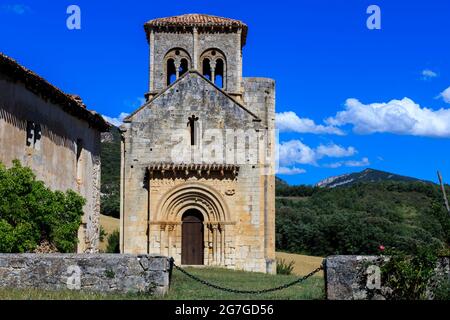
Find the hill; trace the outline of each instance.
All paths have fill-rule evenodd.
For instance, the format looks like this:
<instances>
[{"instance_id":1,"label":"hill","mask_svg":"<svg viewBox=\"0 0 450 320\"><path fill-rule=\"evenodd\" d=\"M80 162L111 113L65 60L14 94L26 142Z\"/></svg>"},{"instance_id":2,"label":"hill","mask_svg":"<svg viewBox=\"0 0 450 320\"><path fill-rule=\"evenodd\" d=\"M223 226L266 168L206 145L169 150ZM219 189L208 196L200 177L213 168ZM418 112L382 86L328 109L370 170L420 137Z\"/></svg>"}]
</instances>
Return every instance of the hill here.
<instances>
[{"instance_id":1,"label":"hill","mask_svg":"<svg viewBox=\"0 0 450 320\"><path fill-rule=\"evenodd\" d=\"M326 188L333 188L337 187L353 185L358 183L371 182L393 181L402 182L417 182L432 183L428 181L425 181L410 177L398 175L393 173L372 169L367 169L360 172L351 173L338 176L330 177L321 181L316 184L317 187Z\"/></svg>"},{"instance_id":2,"label":"hill","mask_svg":"<svg viewBox=\"0 0 450 320\"><path fill-rule=\"evenodd\" d=\"M396 248L408 252L414 252L418 246L431 246L435 248L445 248L450 244L450 220L443 204L442 197L439 186L420 182L382 181L384 182L357 183L343 188L310 188L314 190L311 195L298 202L288 198L277 198L276 205L276 244L277 250L320 256L324 256L336 254L376 254L380 245L390 248Z\"/></svg>"}]
</instances>

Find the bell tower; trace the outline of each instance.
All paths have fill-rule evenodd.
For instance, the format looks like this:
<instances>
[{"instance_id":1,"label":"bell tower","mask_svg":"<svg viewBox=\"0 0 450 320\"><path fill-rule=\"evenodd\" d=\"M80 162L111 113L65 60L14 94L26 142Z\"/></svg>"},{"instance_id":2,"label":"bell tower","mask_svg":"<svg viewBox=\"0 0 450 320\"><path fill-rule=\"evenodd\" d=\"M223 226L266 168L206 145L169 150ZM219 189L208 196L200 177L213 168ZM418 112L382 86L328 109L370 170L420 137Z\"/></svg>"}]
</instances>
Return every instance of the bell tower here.
<instances>
[{"instance_id":1,"label":"bell tower","mask_svg":"<svg viewBox=\"0 0 450 320\"><path fill-rule=\"evenodd\" d=\"M242 21L200 14L188 14L152 20L144 24L150 50L149 86L145 103L126 118L122 126L121 155L121 252L135 254L155 254L173 257L176 264L217 266L240 270L276 273L275 246L275 117L275 80L267 78L242 76L242 49L246 41L247 27Z\"/></svg>"},{"instance_id":2,"label":"bell tower","mask_svg":"<svg viewBox=\"0 0 450 320\"><path fill-rule=\"evenodd\" d=\"M242 21L202 14L188 14L179 16L151 20L144 24L150 49L149 90L146 97L148 101L190 70L196 70L210 81L236 99L242 101L243 90L242 85L242 49L245 44L248 27Z\"/></svg>"}]
</instances>

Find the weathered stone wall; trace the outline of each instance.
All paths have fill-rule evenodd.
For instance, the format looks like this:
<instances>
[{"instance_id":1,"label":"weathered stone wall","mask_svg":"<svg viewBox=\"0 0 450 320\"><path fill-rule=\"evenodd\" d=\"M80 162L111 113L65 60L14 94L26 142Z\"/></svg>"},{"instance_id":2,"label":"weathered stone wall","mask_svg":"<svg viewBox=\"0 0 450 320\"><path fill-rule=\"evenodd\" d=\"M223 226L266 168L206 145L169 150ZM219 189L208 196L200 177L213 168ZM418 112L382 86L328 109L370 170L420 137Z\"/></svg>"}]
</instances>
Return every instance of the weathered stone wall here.
<instances>
[{"instance_id":1,"label":"weathered stone wall","mask_svg":"<svg viewBox=\"0 0 450 320\"><path fill-rule=\"evenodd\" d=\"M64 191L71 189L77 192L87 200L84 210L83 224L79 231L79 241L78 252L93 251L97 248L99 231L100 195L100 133L97 129L90 127L88 123L63 111L60 107L44 100L28 90L21 84L15 82L0 74L0 161L9 167L14 159L20 160L23 165L31 167L38 179L44 181L51 189ZM27 135L27 120L40 124L43 135L35 147L26 145ZM83 150L77 166L76 145L78 139L83 140Z\"/></svg>"},{"instance_id":2,"label":"weathered stone wall","mask_svg":"<svg viewBox=\"0 0 450 320\"><path fill-rule=\"evenodd\" d=\"M167 87L165 59L167 53L172 49L179 48L184 50L189 54L191 61L191 69L195 69L202 72L202 62L200 58L203 53L210 49L218 49L225 55L226 63L226 78L224 82L227 92L237 93L241 93L242 62L241 33L232 32L218 33L199 32L195 41L193 32L155 32L151 39L150 47L154 49L150 54L150 79L154 79L150 86L150 91L161 91Z\"/></svg>"},{"instance_id":3,"label":"weathered stone wall","mask_svg":"<svg viewBox=\"0 0 450 320\"><path fill-rule=\"evenodd\" d=\"M382 283L381 274L381 264L388 259L387 257L371 256L331 256L326 259L326 268L325 272L326 282L327 299L332 300L384 300L389 297L391 289ZM444 280L450 281L449 257L439 259L437 266L436 271Z\"/></svg>"},{"instance_id":4,"label":"weathered stone wall","mask_svg":"<svg viewBox=\"0 0 450 320\"><path fill-rule=\"evenodd\" d=\"M260 99L252 99L249 93L249 104L257 100L261 103L254 108L263 119L252 114L195 72L190 72L174 85L132 115L123 127L122 188L122 234L121 241L122 253L154 253L173 256L176 263L181 263L181 218L183 211L170 213L160 212L161 202L178 188L201 188L212 196L216 194L222 207L227 208L223 219L207 214L209 209L205 204L205 240L204 260L206 265L220 265L228 268L275 273L275 240L274 175L265 173L266 158L262 158L267 151L273 158L273 142L268 148L258 149L257 141L252 141L250 144L258 158L254 164L245 159L238 163L239 172L236 178L190 174L182 177L172 178L168 172L164 178L150 178L146 176L148 166L155 163L185 163L181 156L182 152L173 152L180 141L175 138L174 133L184 133L184 144L190 147L188 118L195 114L199 119L201 141L205 149L208 145L208 138L203 135L209 129L216 129L226 137L226 130L249 130L266 134L265 130L274 126L273 121L266 116L266 112L274 114L274 81L263 81L263 86L267 87L268 93L262 91ZM212 160L211 163L234 163L235 158L218 160L203 158L198 162L193 159L192 163L200 164ZM246 155L245 140L239 139L237 154ZM227 147L224 140L221 148L224 155ZM260 86L254 86L254 92L260 92ZM272 142L274 138L272 132L269 135ZM190 203L186 199L185 208ZM192 202L201 202L191 198ZM267 164L272 165L271 159Z\"/></svg>"},{"instance_id":5,"label":"weathered stone wall","mask_svg":"<svg viewBox=\"0 0 450 320\"><path fill-rule=\"evenodd\" d=\"M166 257L145 255L141 256L102 254L50 254L46 255L32 254L0 254L0 288L9 288L20 289L35 288L45 290L78 290L108 293L112 292L129 293L140 293L163 294L167 293L169 286L170 263Z\"/></svg>"},{"instance_id":6,"label":"weathered stone wall","mask_svg":"<svg viewBox=\"0 0 450 320\"><path fill-rule=\"evenodd\" d=\"M221 29L216 31L193 28L180 29L176 31L162 30L148 32L150 68L148 102L128 118L123 127L121 182L121 251L128 253L157 253L174 257L176 263L181 264L182 248L182 215L189 208L200 211L204 218L204 264L223 266L229 268L272 273L276 273L275 251L275 83L272 79L256 78L242 79L242 30ZM238 175L210 174L197 169L180 174L173 169L160 171L154 176L147 168L157 163L166 165L171 163L202 165L207 164L234 165L238 167ZM220 90L202 76L202 55L213 48L225 61L223 90ZM172 85L167 87L166 60L168 52L175 49L183 49L190 59L190 70ZM190 148L187 152L197 155L210 148L215 148L215 154L226 155L216 158L203 156L186 159L182 157L184 151L179 146ZM193 115L198 118L196 137L198 143L191 147L189 118ZM230 130L237 136L236 143L226 144ZM245 134L250 131L256 135L247 141ZM212 138L210 128L219 133ZM199 142L203 149L197 147Z\"/></svg>"},{"instance_id":7,"label":"weathered stone wall","mask_svg":"<svg viewBox=\"0 0 450 320\"><path fill-rule=\"evenodd\" d=\"M244 104L248 109L259 117L267 127L275 128L275 82L273 79L265 78L255 78L243 78L243 98Z\"/></svg>"}]
</instances>

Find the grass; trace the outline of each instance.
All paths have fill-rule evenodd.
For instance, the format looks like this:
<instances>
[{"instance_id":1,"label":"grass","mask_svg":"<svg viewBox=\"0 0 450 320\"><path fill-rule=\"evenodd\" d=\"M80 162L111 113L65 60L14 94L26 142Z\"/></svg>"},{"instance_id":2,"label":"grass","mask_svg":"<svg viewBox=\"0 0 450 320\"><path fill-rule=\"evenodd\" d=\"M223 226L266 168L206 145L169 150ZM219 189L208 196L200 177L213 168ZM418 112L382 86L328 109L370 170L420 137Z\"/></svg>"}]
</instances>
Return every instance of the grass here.
<instances>
[{"instance_id":1,"label":"grass","mask_svg":"<svg viewBox=\"0 0 450 320\"><path fill-rule=\"evenodd\" d=\"M203 285L187 277L179 271L174 270L171 287L168 295L162 298L144 294L109 294L69 291L46 291L34 289L18 290L20 289L0 289L0 300L131 300L149 300L156 299L179 300L220 300L237 299L241 300L252 299L301 300L324 299L324 284L323 277L315 276L307 280L303 283L280 291L260 295L248 294L237 294L220 291ZM297 276L292 276L270 275L259 273L252 273L240 271L236 271L214 268L187 268L189 272L218 285L238 289L261 289L279 286L297 279Z\"/></svg>"},{"instance_id":2,"label":"grass","mask_svg":"<svg viewBox=\"0 0 450 320\"><path fill-rule=\"evenodd\" d=\"M291 260L295 262L293 276L276 275L278 276L239 271L235 271L215 268L192 268L188 270L194 274L215 284L236 289L261 289L275 287L293 281L299 276L303 276L316 269L322 262L323 258L317 257L277 252L275 257L285 260L288 264ZM195 282L175 269L172 280L172 286L169 294L163 299L180 300L185 299L189 300L194 299L198 300L213 299L322 299L324 295L324 289L323 272L319 272L316 276L308 280L303 284L284 290L259 296L227 293L216 290ZM37 290L15 290L9 291L0 290L0 299L45 299L89 299L156 299L147 295L105 295L92 293L70 292L45 292ZM108 235L119 228L119 219L101 215L100 222ZM100 243L100 249L106 249L106 243Z\"/></svg>"}]
</instances>

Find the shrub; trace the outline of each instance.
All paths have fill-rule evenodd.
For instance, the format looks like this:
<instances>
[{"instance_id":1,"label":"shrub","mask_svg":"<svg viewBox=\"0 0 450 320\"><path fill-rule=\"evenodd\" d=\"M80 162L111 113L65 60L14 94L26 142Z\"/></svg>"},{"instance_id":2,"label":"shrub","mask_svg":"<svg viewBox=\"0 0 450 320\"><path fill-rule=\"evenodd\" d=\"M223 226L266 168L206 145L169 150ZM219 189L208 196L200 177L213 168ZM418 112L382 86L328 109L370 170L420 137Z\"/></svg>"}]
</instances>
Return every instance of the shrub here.
<instances>
[{"instance_id":1,"label":"shrub","mask_svg":"<svg viewBox=\"0 0 450 320\"><path fill-rule=\"evenodd\" d=\"M117 230L113 232L108 236L108 242L106 252L109 253L120 253L120 234Z\"/></svg>"},{"instance_id":2,"label":"shrub","mask_svg":"<svg viewBox=\"0 0 450 320\"><path fill-rule=\"evenodd\" d=\"M99 239L100 242L104 242L105 238L108 234L105 230L103 226L100 226Z\"/></svg>"},{"instance_id":3,"label":"shrub","mask_svg":"<svg viewBox=\"0 0 450 320\"><path fill-rule=\"evenodd\" d=\"M277 274L282 275L291 275L294 268L295 262L293 261L288 262L290 263L286 263L284 259L277 259Z\"/></svg>"},{"instance_id":4,"label":"shrub","mask_svg":"<svg viewBox=\"0 0 450 320\"><path fill-rule=\"evenodd\" d=\"M382 282L392 290L389 297L390 299L399 300L423 300L427 299L427 290L432 279L435 274L435 270L437 261L437 257L434 252L428 248L418 248L415 255L408 255L402 252L390 250L386 253L390 256L389 261L384 264L381 268L382 276Z\"/></svg>"},{"instance_id":5,"label":"shrub","mask_svg":"<svg viewBox=\"0 0 450 320\"><path fill-rule=\"evenodd\" d=\"M60 252L74 252L78 241L77 235L83 213L82 209L85 203L83 198L71 190L64 193L59 191L51 191L42 181L38 181L30 168L22 167L19 161L15 160L12 167L8 169L0 162L0 252L9 253L20 253L33 251L40 243L47 242L53 246Z\"/></svg>"},{"instance_id":6,"label":"shrub","mask_svg":"<svg viewBox=\"0 0 450 320\"><path fill-rule=\"evenodd\" d=\"M446 276L441 279L440 278L440 283L437 287L434 292L434 299L437 300L447 301L450 300L450 281L448 278L448 276Z\"/></svg>"}]
</instances>

